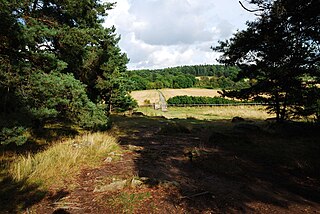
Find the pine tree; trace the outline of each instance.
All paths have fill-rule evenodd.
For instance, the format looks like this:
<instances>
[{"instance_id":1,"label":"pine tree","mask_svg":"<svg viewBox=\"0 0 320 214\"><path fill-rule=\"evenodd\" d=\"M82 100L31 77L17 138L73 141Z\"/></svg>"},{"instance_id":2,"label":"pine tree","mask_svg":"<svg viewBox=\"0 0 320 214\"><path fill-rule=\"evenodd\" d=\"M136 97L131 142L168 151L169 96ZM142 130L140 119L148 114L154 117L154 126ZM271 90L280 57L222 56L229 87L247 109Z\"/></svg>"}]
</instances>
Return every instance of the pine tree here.
<instances>
[{"instance_id":1,"label":"pine tree","mask_svg":"<svg viewBox=\"0 0 320 214\"><path fill-rule=\"evenodd\" d=\"M212 48L223 53L219 61L228 65L237 65L241 70L238 75L238 79L242 79L246 78L250 79L251 85L249 88L223 93L227 96L247 99L252 98L269 103L269 110L276 113L278 122L286 119L293 114L298 114L297 108L303 105L301 94L308 94L309 89L315 87L319 82L320 73L319 69L320 49L320 18L318 9L320 2L312 0L304 1L291 1L287 0L269 1L250 1L258 7L255 11L259 13L258 17L255 21L247 23L248 29L236 33L231 39L220 43L219 47ZM314 103L319 98L314 97Z\"/></svg>"},{"instance_id":2,"label":"pine tree","mask_svg":"<svg viewBox=\"0 0 320 214\"><path fill-rule=\"evenodd\" d=\"M0 93L0 113L1 121L7 121L0 124L0 138L2 143L12 142L15 136L24 136L25 131L32 128L41 128L47 122L52 120L73 122L87 129L105 128L108 123L105 109L101 109L104 103L109 103L110 96L104 96L104 91L113 91L114 84L106 84L102 87L98 87L99 79L105 78L107 82L114 73L125 72L128 60L125 54L123 54L117 44L119 40L114 28L105 28L101 25L107 15L107 11L115 5L110 3L103 3L98 0L29 0L15 1L3 0L0 4ZM27 139L23 137L18 139L20 145ZM124 90L121 95L127 96L128 92Z\"/></svg>"}]
</instances>

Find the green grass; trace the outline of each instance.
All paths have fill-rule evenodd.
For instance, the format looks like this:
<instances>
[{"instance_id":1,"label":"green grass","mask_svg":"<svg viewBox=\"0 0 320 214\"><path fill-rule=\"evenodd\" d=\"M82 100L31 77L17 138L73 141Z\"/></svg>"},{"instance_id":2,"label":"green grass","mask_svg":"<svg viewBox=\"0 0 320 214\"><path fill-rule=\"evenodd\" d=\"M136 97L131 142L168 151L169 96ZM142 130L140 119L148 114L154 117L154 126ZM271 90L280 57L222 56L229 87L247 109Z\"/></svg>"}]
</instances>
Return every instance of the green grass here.
<instances>
[{"instance_id":1,"label":"green grass","mask_svg":"<svg viewBox=\"0 0 320 214\"><path fill-rule=\"evenodd\" d=\"M91 133L82 135L72 138L57 142L45 150L34 155L30 154L18 156L10 165L9 169L9 173L16 182L24 181L28 184L36 184L43 188L47 188L51 186L61 186L73 178L84 167L93 167L101 164L101 160L109 156L111 152L121 152L116 139L108 134L102 133Z\"/></svg>"},{"instance_id":2,"label":"green grass","mask_svg":"<svg viewBox=\"0 0 320 214\"><path fill-rule=\"evenodd\" d=\"M122 192L113 196L107 200L107 203L111 205L112 207L117 208L117 212L120 213L124 213L129 214L134 213L135 208L143 201L151 197L151 195L149 192L141 193L132 193Z\"/></svg>"}]
</instances>

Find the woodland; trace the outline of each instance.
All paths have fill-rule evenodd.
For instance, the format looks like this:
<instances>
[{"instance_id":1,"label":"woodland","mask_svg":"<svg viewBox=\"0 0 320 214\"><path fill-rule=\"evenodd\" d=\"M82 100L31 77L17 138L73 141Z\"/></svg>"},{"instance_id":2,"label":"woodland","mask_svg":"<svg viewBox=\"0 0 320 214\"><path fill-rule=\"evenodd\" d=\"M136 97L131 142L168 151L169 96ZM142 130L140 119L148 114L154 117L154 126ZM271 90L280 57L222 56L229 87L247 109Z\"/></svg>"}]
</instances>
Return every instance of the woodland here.
<instances>
[{"instance_id":1,"label":"woodland","mask_svg":"<svg viewBox=\"0 0 320 214\"><path fill-rule=\"evenodd\" d=\"M198 87L228 89L224 92L224 96L241 99L252 99L269 104L269 110L276 113L278 122L293 117L314 115L319 120L320 101L319 82L319 21L319 1L271 1L255 0L250 2L258 9L250 12L257 13L257 20L247 23L248 28L238 32L229 40L220 42L213 50L223 52L219 62L225 65L210 65L184 66L155 70L143 70L127 71L126 65L129 59L118 46L119 38L114 27L106 28L102 26L108 10L112 9L115 3L103 3L97 0L91 0L78 2L73 0L62 1L46 0L22 1L9 1L5 0L1 2L0 21L1 28L0 37L0 90L1 94L0 101L0 136L2 144L14 143L21 144L26 142L28 133L42 128L48 123L60 122L74 124L89 130L107 129L109 125L108 118L111 111L123 111L135 108L136 102L128 95L131 90Z\"/></svg>"},{"instance_id":2,"label":"woodland","mask_svg":"<svg viewBox=\"0 0 320 214\"><path fill-rule=\"evenodd\" d=\"M211 47L212 51L220 52L219 65L194 65L152 70L128 70L129 57L119 47L120 36L116 32L115 27L104 27L103 23L117 3L97 0L0 0L0 213L272 213L318 213L320 209L320 176L319 172L320 136L319 130L320 108L320 0L254 0L240 1L239 6L256 16L255 21L248 21L246 29L237 31L232 37ZM227 106L185 107L177 106L160 111L149 106L139 107L129 93L134 90L157 89L152 92L164 99L161 89L191 88L221 89L220 97L175 96L166 101L175 105L194 104L223 104ZM240 102L259 102L265 106L236 106Z\"/></svg>"}]
</instances>

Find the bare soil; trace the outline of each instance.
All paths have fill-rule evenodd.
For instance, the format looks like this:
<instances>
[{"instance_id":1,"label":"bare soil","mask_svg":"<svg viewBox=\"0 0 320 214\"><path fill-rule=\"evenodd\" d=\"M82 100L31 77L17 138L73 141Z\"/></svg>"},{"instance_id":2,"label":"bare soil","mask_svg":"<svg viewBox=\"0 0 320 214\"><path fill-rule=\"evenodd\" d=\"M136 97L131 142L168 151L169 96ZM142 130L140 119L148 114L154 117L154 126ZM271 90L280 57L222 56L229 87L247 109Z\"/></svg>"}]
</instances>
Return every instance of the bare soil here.
<instances>
[{"instance_id":1,"label":"bare soil","mask_svg":"<svg viewBox=\"0 0 320 214\"><path fill-rule=\"evenodd\" d=\"M319 136L316 132L297 129L290 136L273 130L266 131L269 125L262 121L237 124L225 121L168 120L164 118L130 117L116 116L114 120L114 133L118 138L125 151L118 160L104 161L99 168L83 170L74 183L67 185L66 189L53 190L42 201L31 208L32 213L320 213L320 186L319 173L312 171L308 171L308 167L297 167L302 164L301 159L292 157L295 153L288 153L289 159L284 160L276 155L278 150L271 150L272 146L267 146L264 151L250 149L262 147L266 144L279 143L279 151L286 157L288 149L281 151L281 142L294 142L301 139L301 143L314 143L310 155L318 159L319 145ZM98 186L108 185L116 180L129 180L134 178L139 179L144 183L137 186L128 185L121 189L110 191L95 191Z\"/></svg>"}]
</instances>

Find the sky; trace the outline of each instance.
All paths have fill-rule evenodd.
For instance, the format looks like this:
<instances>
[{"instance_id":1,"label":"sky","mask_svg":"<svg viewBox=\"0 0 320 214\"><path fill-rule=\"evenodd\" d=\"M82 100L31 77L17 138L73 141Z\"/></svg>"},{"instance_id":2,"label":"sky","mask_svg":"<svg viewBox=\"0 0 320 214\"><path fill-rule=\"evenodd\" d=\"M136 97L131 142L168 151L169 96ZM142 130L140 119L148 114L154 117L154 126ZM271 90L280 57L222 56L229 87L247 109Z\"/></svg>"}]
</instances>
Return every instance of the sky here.
<instances>
[{"instance_id":1,"label":"sky","mask_svg":"<svg viewBox=\"0 0 320 214\"><path fill-rule=\"evenodd\" d=\"M118 0L114 9L110 10L104 24L107 27L115 26L117 34L121 36L119 44L121 50L127 54L130 61L128 64L128 69L155 69L185 65L210 64L216 64L219 53L213 52L209 47L217 45L219 40L225 40L231 37L238 30L246 29L246 20L254 20L256 16L242 8L237 0Z\"/></svg>"}]
</instances>

